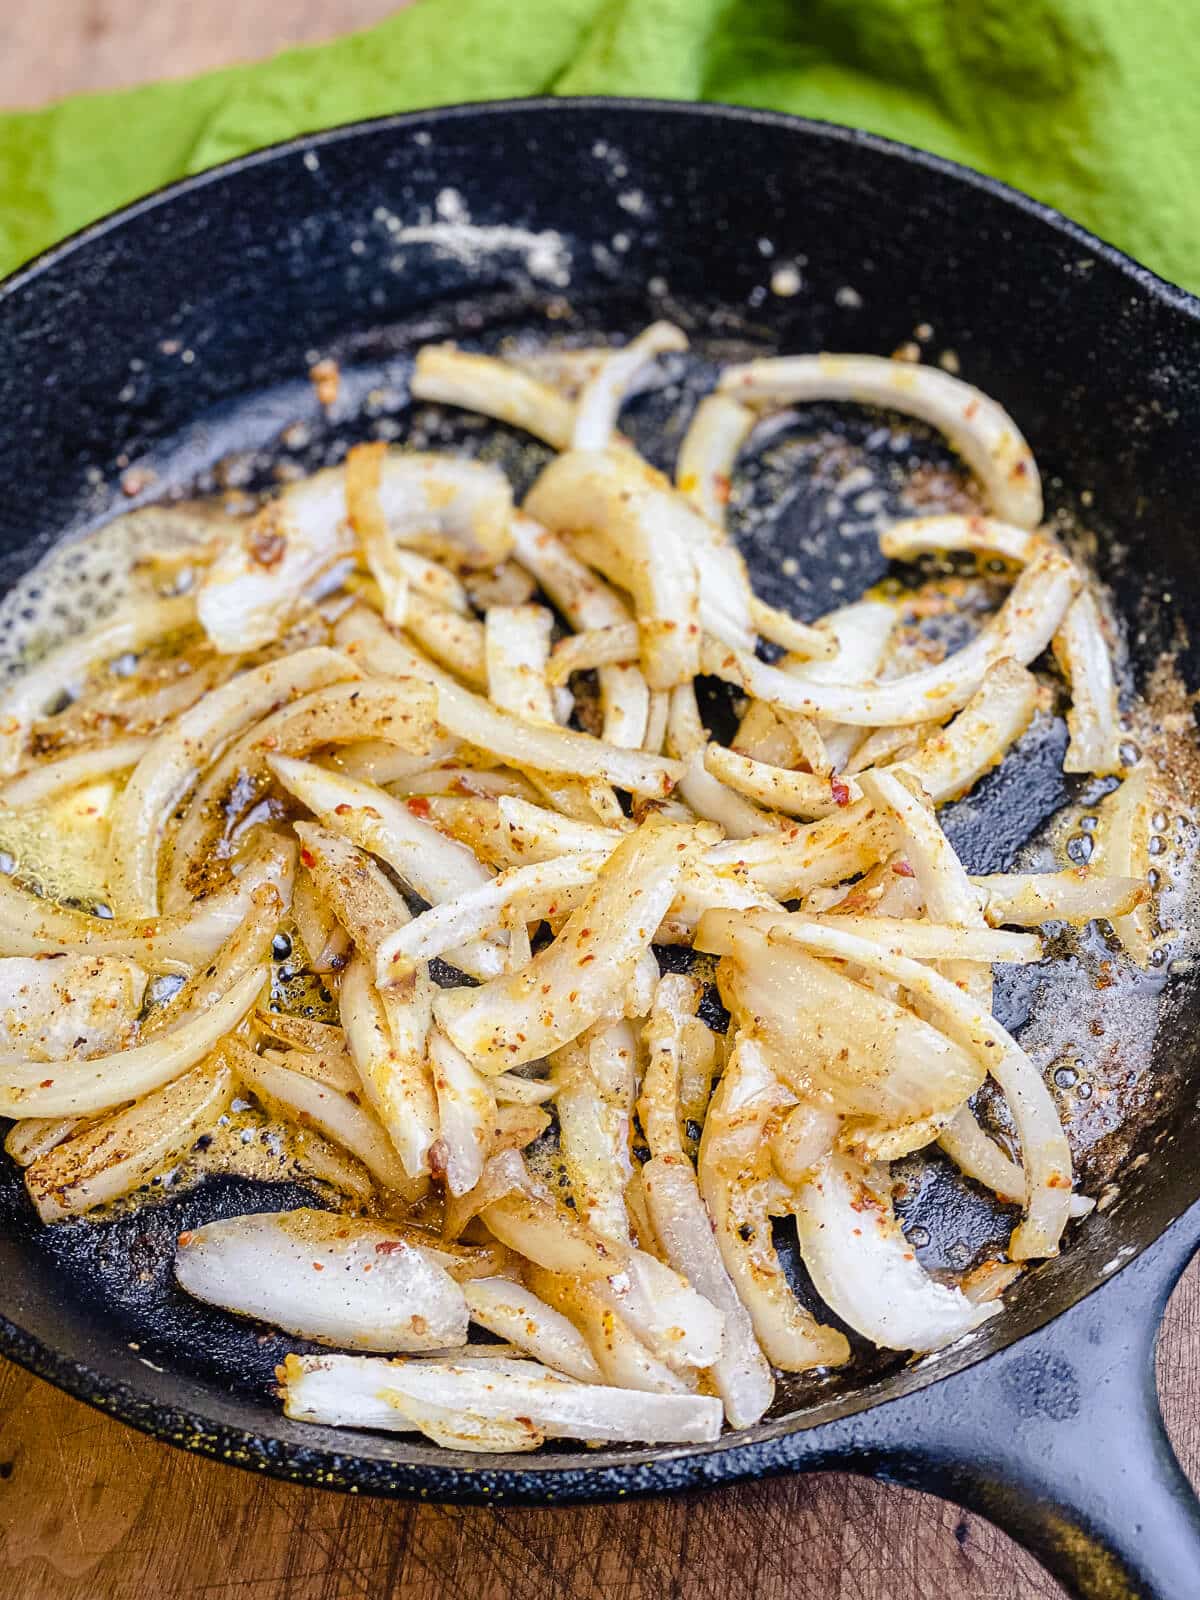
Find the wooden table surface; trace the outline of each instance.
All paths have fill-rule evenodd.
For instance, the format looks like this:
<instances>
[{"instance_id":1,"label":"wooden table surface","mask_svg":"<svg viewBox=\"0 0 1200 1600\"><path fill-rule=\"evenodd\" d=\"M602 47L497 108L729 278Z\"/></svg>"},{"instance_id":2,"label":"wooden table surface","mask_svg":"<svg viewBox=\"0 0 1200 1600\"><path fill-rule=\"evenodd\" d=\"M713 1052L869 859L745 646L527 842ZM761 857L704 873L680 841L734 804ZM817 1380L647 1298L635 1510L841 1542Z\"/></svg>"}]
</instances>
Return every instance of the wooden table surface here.
<instances>
[{"instance_id":1,"label":"wooden table surface","mask_svg":"<svg viewBox=\"0 0 1200 1600\"><path fill-rule=\"evenodd\" d=\"M559 1596L582 1600L721 1600L740 1594L768 1600L1047 1600L1063 1593L1034 1562L989 1524L930 1497L841 1474L779 1480L674 1500L565 1511L447 1509L356 1500L259 1479L152 1442L0 1361L0 1594L17 1600L376 1600L402 1595L407 1600L546 1600ZM45 0L29 5L0 1L0 108L39 104L55 96L189 73L368 24L397 8L388 0ZM1171 1301L1159 1346L1159 1380L1168 1427L1193 1480L1200 1474L1200 1270L1192 1269Z\"/></svg>"}]
</instances>

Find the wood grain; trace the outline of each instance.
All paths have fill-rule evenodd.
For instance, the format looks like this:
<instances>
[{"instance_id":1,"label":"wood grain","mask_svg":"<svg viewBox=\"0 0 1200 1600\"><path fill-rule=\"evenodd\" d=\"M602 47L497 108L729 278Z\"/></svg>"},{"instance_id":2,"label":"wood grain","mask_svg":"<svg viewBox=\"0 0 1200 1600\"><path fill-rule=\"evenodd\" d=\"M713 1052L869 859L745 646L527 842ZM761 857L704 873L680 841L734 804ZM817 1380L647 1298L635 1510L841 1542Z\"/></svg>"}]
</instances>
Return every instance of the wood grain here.
<instances>
[{"instance_id":1,"label":"wood grain","mask_svg":"<svg viewBox=\"0 0 1200 1600\"><path fill-rule=\"evenodd\" d=\"M162 1446L63 1396L8 1364L0 1362L0 1594L15 1600L335 1600L549 1600L720 1600L742 1594L768 1600L1061 1600L1062 1591L1026 1555L987 1523L929 1497L840 1474L757 1484L675 1500L563 1511L453 1509L356 1500L267 1481ZM0 105L36 104L61 95L188 73L368 24L396 9L394 0L152 0L43 0L35 6L8 0L0 24ZM1200 1270L1192 1268L1169 1307L1159 1351L1160 1389L1171 1434L1193 1479L1200 1473Z\"/></svg>"}]
</instances>

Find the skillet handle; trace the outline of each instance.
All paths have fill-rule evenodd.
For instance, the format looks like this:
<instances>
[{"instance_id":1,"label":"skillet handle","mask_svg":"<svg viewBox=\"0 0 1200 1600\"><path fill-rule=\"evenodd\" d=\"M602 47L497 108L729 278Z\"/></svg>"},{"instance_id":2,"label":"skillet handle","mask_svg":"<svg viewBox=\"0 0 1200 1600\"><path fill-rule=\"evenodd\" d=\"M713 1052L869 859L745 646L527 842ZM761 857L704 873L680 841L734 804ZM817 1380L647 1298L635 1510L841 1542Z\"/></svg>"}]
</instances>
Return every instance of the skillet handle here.
<instances>
[{"instance_id":1,"label":"skillet handle","mask_svg":"<svg viewBox=\"0 0 1200 1600\"><path fill-rule=\"evenodd\" d=\"M1200 1207L1099 1289L1050 1323L987 1360L897 1403L908 1414L888 1421L895 1449L876 1436L873 1469L879 1477L933 1491L991 1519L1044 1563L1076 1600L1196 1600L1200 1595L1200 1503L1178 1462L1162 1423L1155 1386L1154 1357L1158 1327L1167 1298L1200 1242Z\"/></svg>"}]
</instances>

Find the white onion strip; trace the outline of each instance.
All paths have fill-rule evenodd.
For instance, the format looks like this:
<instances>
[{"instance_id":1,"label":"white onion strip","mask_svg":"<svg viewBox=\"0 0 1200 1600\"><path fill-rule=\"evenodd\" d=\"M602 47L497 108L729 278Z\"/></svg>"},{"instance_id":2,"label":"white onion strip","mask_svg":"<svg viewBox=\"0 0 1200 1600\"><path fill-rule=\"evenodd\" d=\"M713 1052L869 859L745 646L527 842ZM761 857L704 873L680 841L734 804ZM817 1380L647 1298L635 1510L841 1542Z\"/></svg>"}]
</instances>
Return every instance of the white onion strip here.
<instances>
[{"instance_id":1,"label":"white onion strip","mask_svg":"<svg viewBox=\"0 0 1200 1600\"><path fill-rule=\"evenodd\" d=\"M484 634L487 697L499 708L530 721L554 724L556 719L547 666L549 660L553 617L545 607L534 605L492 606L487 612Z\"/></svg>"},{"instance_id":2,"label":"white onion strip","mask_svg":"<svg viewBox=\"0 0 1200 1600\"><path fill-rule=\"evenodd\" d=\"M810 820L833 815L861 798L862 792L856 782L810 773L788 770L749 758L720 745L708 744L704 757L706 771L719 781L762 805L788 815Z\"/></svg>"},{"instance_id":3,"label":"white onion strip","mask_svg":"<svg viewBox=\"0 0 1200 1600\"><path fill-rule=\"evenodd\" d=\"M345 632L347 655L370 671L386 676L427 676L438 686L438 722L445 731L519 768L586 778L597 778L634 793L660 797L668 794L682 771L677 763L632 749L622 749L573 730L532 723L496 709L489 702L462 689L381 628L373 630L368 619L357 615Z\"/></svg>"},{"instance_id":4,"label":"white onion strip","mask_svg":"<svg viewBox=\"0 0 1200 1600\"><path fill-rule=\"evenodd\" d=\"M483 1070L493 1073L540 1058L570 1040L596 1021L612 1021L621 1015L624 989L669 907L695 846L690 831L650 818L615 849L586 899L571 915L556 939L536 956L525 972L500 977L480 988L443 991L435 1000L435 1014L452 1040Z\"/></svg>"},{"instance_id":5,"label":"white onion strip","mask_svg":"<svg viewBox=\"0 0 1200 1600\"><path fill-rule=\"evenodd\" d=\"M30 1062L8 1053L0 1055L0 1114L19 1117L81 1115L108 1109L161 1087L201 1060L251 1009L269 973L264 966L243 974L211 1002L207 997L177 1018L172 1026L147 1042L113 1054L73 1063Z\"/></svg>"},{"instance_id":6,"label":"white onion strip","mask_svg":"<svg viewBox=\"0 0 1200 1600\"><path fill-rule=\"evenodd\" d=\"M374 1221L304 1208L295 1211L259 1213L214 1221L180 1235L174 1263L178 1284L198 1299L268 1322L307 1339L351 1349L378 1351L440 1350L465 1343L468 1317L464 1294L433 1255L411 1245L402 1232Z\"/></svg>"},{"instance_id":7,"label":"white onion strip","mask_svg":"<svg viewBox=\"0 0 1200 1600\"><path fill-rule=\"evenodd\" d=\"M884 1182L873 1181L870 1170L846 1156L828 1156L795 1196L794 1208L803 1260L822 1299L841 1319L880 1348L919 1351L933 1351L957 1340L1002 1310L998 1299L975 1306L960 1289L937 1284L919 1263L896 1218Z\"/></svg>"},{"instance_id":8,"label":"white onion strip","mask_svg":"<svg viewBox=\"0 0 1200 1600\"><path fill-rule=\"evenodd\" d=\"M296 653L242 674L206 696L156 738L115 803L111 814L109 892L117 915L152 917L158 910L157 858L167 819L197 775L222 745L297 693L305 693L358 675L355 667L338 652L318 647Z\"/></svg>"},{"instance_id":9,"label":"white onion strip","mask_svg":"<svg viewBox=\"0 0 1200 1600\"><path fill-rule=\"evenodd\" d=\"M870 356L823 354L762 359L724 369L718 390L747 403L780 407L825 400L848 401L893 409L916 417L943 432L980 481L994 513L1022 527L1036 527L1042 518L1041 484L1033 455L1012 418L989 396L939 369Z\"/></svg>"},{"instance_id":10,"label":"white onion strip","mask_svg":"<svg viewBox=\"0 0 1200 1600\"><path fill-rule=\"evenodd\" d=\"M201 1064L130 1106L88 1126L37 1159L26 1172L26 1186L42 1221L48 1223L85 1212L131 1192L189 1149L197 1137L227 1110L233 1095L233 1074L218 1052L211 1062Z\"/></svg>"},{"instance_id":11,"label":"white onion strip","mask_svg":"<svg viewBox=\"0 0 1200 1600\"><path fill-rule=\"evenodd\" d=\"M532 434L558 450L570 445L575 408L551 387L503 360L461 351L449 345L425 345L418 351L410 384L412 399L449 405L475 411Z\"/></svg>"},{"instance_id":12,"label":"white onion strip","mask_svg":"<svg viewBox=\"0 0 1200 1600\"><path fill-rule=\"evenodd\" d=\"M736 683L753 696L778 705L864 727L916 724L943 717L963 706L978 689L989 669L1008 656L1024 666L1048 646L1080 584L1079 574L1071 562L1048 546L1025 568L999 612L969 644L940 663L893 680L859 685L798 680L742 651L708 640L702 652L703 670Z\"/></svg>"},{"instance_id":13,"label":"white onion strip","mask_svg":"<svg viewBox=\"0 0 1200 1600\"><path fill-rule=\"evenodd\" d=\"M593 1383L601 1381L600 1370L583 1337L568 1319L524 1286L504 1278L474 1278L463 1286L472 1321L510 1342L544 1365L580 1382Z\"/></svg>"},{"instance_id":14,"label":"white onion strip","mask_svg":"<svg viewBox=\"0 0 1200 1600\"><path fill-rule=\"evenodd\" d=\"M1071 686L1072 703L1066 715L1070 739L1063 763L1064 772L1108 775L1122 771L1117 689L1109 650L1104 636L1100 609L1093 594L1085 589L1075 598L1054 640L1054 653Z\"/></svg>"},{"instance_id":15,"label":"white onion strip","mask_svg":"<svg viewBox=\"0 0 1200 1600\"><path fill-rule=\"evenodd\" d=\"M676 463L676 484L682 494L704 515L719 528L724 526L732 476L736 461L756 422L755 413L728 396L710 393L698 404L682 441Z\"/></svg>"},{"instance_id":16,"label":"white onion strip","mask_svg":"<svg viewBox=\"0 0 1200 1600\"><path fill-rule=\"evenodd\" d=\"M656 322L645 329L626 346L606 356L595 373L583 385L576 403L570 445L577 450L601 450L613 443L619 409L626 395L647 366L662 354L685 350L688 345L687 337L677 326L664 322Z\"/></svg>"},{"instance_id":17,"label":"white onion strip","mask_svg":"<svg viewBox=\"0 0 1200 1600\"><path fill-rule=\"evenodd\" d=\"M385 860L421 897L435 904L486 884L492 877L469 850L450 839L408 807L381 789L312 764L281 757L268 762L278 779L331 830ZM491 977L501 970L503 959L500 946L482 941L454 951L456 964L473 976Z\"/></svg>"},{"instance_id":18,"label":"white onion strip","mask_svg":"<svg viewBox=\"0 0 1200 1600\"><path fill-rule=\"evenodd\" d=\"M1055 1254L1069 1211L1072 1184L1070 1151L1051 1096L1040 1074L1009 1034L953 984L916 962L846 933L814 926L789 928L784 937L810 953L853 962L900 983L935 1012L948 1036L978 1055L1005 1094L1020 1137L1026 1178L1025 1217L1012 1236L1009 1252L1012 1259L1019 1260Z\"/></svg>"},{"instance_id":19,"label":"white onion strip","mask_svg":"<svg viewBox=\"0 0 1200 1600\"><path fill-rule=\"evenodd\" d=\"M538 1436L586 1440L699 1443L715 1441L721 1430L721 1405L714 1397L688 1394L655 1394L573 1381L531 1361L450 1363L425 1360L389 1363L373 1357L332 1356L287 1358L282 1389L285 1413L294 1419L331 1425L413 1432L416 1427L404 1408L411 1403L432 1404L448 1414L486 1421L523 1421Z\"/></svg>"},{"instance_id":20,"label":"white onion strip","mask_svg":"<svg viewBox=\"0 0 1200 1600\"><path fill-rule=\"evenodd\" d=\"M16 773L24 754L33 722L57 696L77 690L94 665L142 648L195 622L195 602L187 597L166 600L149 600L127 608L81 637L59 647L15 680L0 696L0 776Z\"/></svg>"},{"instance_id":21,"label":"white onion strip","mask_svg":"<svg viewBox=\"0 0 1200 1600\"><path fill-rule=\"evenodd\" d=\"M759 1345L770 1363L788 1372L844 1363L849 1357L849 1346L841 1332L820 1325L797 1301L785 1277L775 1248L766 1203L766 1181L770 1166L769 1135L792 1097L780 1088L755 1044L740 1037L710 1104L699 1152L698 1182L724 1268L751 1321Z\"/></svg>"},{"instance_id":22,"label":"white onion strip","mask_svg":"<svg viewBox=\"0 0 1200 1600\"><path fill-rule=\"evenodd\" d=\"M556 459L543 472L526 498L526 511L538 521L568 537L577 554L631 594L638 623L642 668L651 689L668 689L693 677L698 669L700 642L699 581L693 556L691 523L698 517L653 470L626 450L572 451Z\"/></svg>"},{"instance_id":23,"label":"white onion strip","mask_svg":"<svg viewBox=\"0 0 1200 1600\"><path fill-rule=\"evenodd\" d=\"M525 922L562 913L578 899L569 892L589 888L607 857L594 854L571 854L552 861L508 869L475 890L431 908L385 939L378 949L376 976L381 985L389 984L398 972L405 973L409 962L442 955L456 946L481 937L496 927L510 910L519 910Z\"/></svg>"},{"instance_id":24,"label":"white onion strip","mask_svg":"<svg viewBox=\"0 0 1200 1600\"><path fill-rule=\"evenodd\" d=\"M149 737L129 737L111 741L29 767L0 787L0 806L16 810L43 804L61 794L136 766L150 745Z\"/></svg>"}]
</instances>

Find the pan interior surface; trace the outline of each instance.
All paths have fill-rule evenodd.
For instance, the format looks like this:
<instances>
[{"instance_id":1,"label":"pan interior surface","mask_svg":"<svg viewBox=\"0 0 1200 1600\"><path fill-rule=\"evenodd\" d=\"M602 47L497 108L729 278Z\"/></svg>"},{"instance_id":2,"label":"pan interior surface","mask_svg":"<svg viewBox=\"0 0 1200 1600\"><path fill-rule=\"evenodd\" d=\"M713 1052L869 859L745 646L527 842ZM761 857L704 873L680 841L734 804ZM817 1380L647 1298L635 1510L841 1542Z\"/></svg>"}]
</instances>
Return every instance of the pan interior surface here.
<instances>
[{"instance_id":1,"label":"pan interior surface","mask_svg":"<svg viewBox=\"0 0 1200 1600\"><path fill-rule=\"evenodd\" d=\"M622 427L667 470L692 405L722 363L754 353L840 349L887 354L908 343L998 397L1023 426L1067 535L1089 539L1127 636L1129 676L1186 749L1199 662L1189 644L1200 609L1194 506L1199 503L1200 325L1189 303L1031 204L881 142L781 119L713 111L582 103L433 114L311 140L198 182L51 256L0 295L0 343L13 392L0 460L0 578L10 585L61 535L97 528L134 503L204 492L253 493L336 460L362 438L461 450L501 462L522 491L549 453L521 434L407 398L413 350L435 338L499 350L620 340L661 315L689 331L694 349L623 412ZM12 1355L137 1422L208 1449L242 1430L271 1470L385 1489L479 1469L479 1460L409 1442L288 1424L269 1391L273 1367L297 1343L198 1305L174 1289L169 1268L175 1234L215 1216L307 1202L301 1187L213 1177L102 1221L38 1226L12 1165L0 1172L0 1302ZM1056 943L1045 966L1002 975L996 1012L1057 1076L1086 1192L1106 1199L1060 1257L1028 1273L1008 1295L1009 1310L966 1346L911 1366L864 1355L845 1375L785 1382L770 1418L711 1453L846 1415L982 1356L1077 1300L1197 1198L1200 1181L1174 1151L1194 1131L1196 1046L1184 1021L1195 999L1186 961L1127 983L1115 1002L1090 993L1090 980L1111 952L1097 930ZM918 424L848 406L801 410L738 471L730 519L760 594L807 620L896 574L877 553L879 519L960 504L965 477L946 445ZM1013 756L943 820L971 872L1065 862L1061 807L1083 817L1105 787L1061 774L1064 724L1040 716ZM960 1270L1007 1236L1012 1220L936 1161L905 1167L904 1221L927 1266ZM693 1452L616 1448L488 1460L527 1477L667 1460ZM323 408L306 373L325 358L340 363L339 398ZM1111 1036L1089 1031L1109 1006Z\"/></svg>"}]
</instances>

